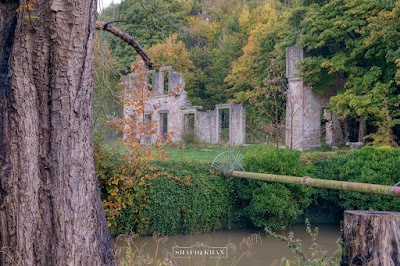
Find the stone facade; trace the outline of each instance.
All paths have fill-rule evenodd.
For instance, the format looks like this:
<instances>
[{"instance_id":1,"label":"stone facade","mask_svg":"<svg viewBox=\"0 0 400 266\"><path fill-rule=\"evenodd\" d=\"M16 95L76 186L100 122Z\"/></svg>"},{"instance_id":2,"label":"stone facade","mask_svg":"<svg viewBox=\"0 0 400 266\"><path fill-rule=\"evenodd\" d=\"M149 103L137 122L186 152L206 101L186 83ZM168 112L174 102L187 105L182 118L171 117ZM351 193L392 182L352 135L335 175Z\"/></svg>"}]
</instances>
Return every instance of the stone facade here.
<instances>
[{"instance_id":1,"label":"stone facade","mask_svg":"<svg viewBox=\"0 0 400 266\"><path fill-rule=\"evenodd\" d=\"M300 150L305 150L317 148L321 146L321 123L323 119L326 121L325 136L327 145L344 145L342 129L338 117L329 113L324 110L331 96L335 95L337 87L327 88L324 93L318 93L313 91L312 87L305 85L302 78L298 76L297 63L305 58L303 49L297 46L293 46L286 49L286 75L288 79L287 101L286 108L286 134L285 143L287 147Z\"/></svg>"},{"instance_id":2,"label":"stone facade","mask_svg":"<svg viewBox=\"0 0 400 266\"><path fill-rule=\"evenodd\" d=\"M188 101L187 94L185 90L185 83L182 74L174 71L171 67L164 67L156 71L148 71L148 81L152 83L151 87L155 95L146 101L145 108L145 114L149 114L149 119L154 120L158 123L157 135L161 136L167 133L172 133L172 141L180 141L189 135L193 134L193 137L205 142L213 144L222 143L227 143L231 145L240 145L245 143L245 110L241 105L235 104L217 104L215 110L203 111L201 106L194 106ZM125 82L128 86L134 86L132 80L136 77L131 73ZM132 112L131 107L124 106L124 116L129 117ZM149 138L148 142L151 143L155 136ZM131 97L129 94L124 97Z\"/></svg>"}]
</instances>

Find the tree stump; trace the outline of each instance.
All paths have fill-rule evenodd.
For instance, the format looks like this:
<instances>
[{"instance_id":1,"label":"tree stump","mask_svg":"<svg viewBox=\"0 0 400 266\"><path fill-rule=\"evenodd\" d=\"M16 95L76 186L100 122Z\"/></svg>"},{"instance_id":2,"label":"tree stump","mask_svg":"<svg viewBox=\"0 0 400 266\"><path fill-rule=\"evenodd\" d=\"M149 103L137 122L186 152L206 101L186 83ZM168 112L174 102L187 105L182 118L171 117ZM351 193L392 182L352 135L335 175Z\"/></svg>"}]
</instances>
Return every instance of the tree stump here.
<instances>
[{"instance_id":1,"label":"tree stump","mask_svg":"<svg viewBox=\"0 0 400 266\"><path fill-rule=\"evenodd\" d=\"M344 211L344 226L342 236L344 243L344 247L341 266L355 265L382 266L400 266L400 213L394 212L372 211Z\"/></svg>"}]
</instances>

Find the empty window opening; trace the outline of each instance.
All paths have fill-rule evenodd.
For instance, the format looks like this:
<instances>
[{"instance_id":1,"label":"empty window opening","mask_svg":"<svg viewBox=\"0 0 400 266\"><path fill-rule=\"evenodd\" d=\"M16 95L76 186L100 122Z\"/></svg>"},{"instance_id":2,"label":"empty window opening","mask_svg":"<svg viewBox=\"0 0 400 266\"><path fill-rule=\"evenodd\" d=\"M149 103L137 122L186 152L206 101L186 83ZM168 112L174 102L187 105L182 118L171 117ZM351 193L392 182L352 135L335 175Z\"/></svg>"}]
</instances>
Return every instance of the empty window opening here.
<instances>
[{"instance_id":1,"label":"empty window opening","mask_svg":"<svg viewBox=\"0 0 400 266\"><path fill-rule=\"evenodd\" d=\"M219 141L222 142L229 142L229 138L230 120L229 116L230 114L229 109L220 109L219 114Z\"/></svg>"},{"instance_id":2,"label":"empty window opening","mask_svg":"<svg viewBox=\"0 0 400 266\"><path fill-rule=\"evenodd\" d=\"M327 109L325 109L325 108L321 110L321 117L320 121L321 121L320 125L321 131L321 141L324 143L326 143L327 139L327 126L329 126L329 122L330 122L332 118L330 114Z\"/></svg>"},{"instance_id":3,"label":"empty window opening","mask_svg":"<svg viewBox=\"0 0 400 266\"><path fill-rule=\"evenodd\" d=\"M144 118L144 122L147 124L149 124L150 123L152 119L152 115L150 113L146 113L148 114L145 114Z\"/></svg>"},{"instance_id":4,"label":"empty window opening","mask_svg":"<svg viewBox=\"0 0 400 266\"><path fill-rule=\"evenodd\" d=\"M153 91L153 73L148 73L147 76L147 82L149 91Z\"/></svg>"},{"instance_id":5,"label":"empty window opening","mask_svg":"<svg viewBox=\"0 0 400 266\"><path fill-rule=\"evenodd\" d=\"M190 144L195 142L195 115L194 113L184 114L184 134L182 137L184 138L182 138L184 142Z\"/></svg>"},{"instance_id":6,"label":"empty window opening","mask_svg":"<svg viewBox=\"0 0 400 266\"><path fill-rule=\"evenodd\" d=\"M163 75L163 90L164 94L168 94L169 90L168 85L169 77L169 73L168 71L164 71L162 77Z\"/></svg>"},{"instance_id":7,"label":"empty window opening","mask_svg":"<svg viewBox=\"0 0 400 266\"><path fill-rule=\"evenodd\" d=\"M160 112L160 132L162 137L166 137L168 133L168 113L166 112Z\"/></svg>"}]
</instances>

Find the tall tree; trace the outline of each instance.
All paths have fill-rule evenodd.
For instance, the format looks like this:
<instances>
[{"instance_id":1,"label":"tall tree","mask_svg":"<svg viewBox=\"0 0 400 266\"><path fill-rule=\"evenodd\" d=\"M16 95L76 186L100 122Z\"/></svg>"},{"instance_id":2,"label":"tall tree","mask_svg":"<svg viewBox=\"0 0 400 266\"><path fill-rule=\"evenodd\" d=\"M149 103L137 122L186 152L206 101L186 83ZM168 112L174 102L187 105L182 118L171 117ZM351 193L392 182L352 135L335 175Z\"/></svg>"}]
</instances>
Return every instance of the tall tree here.
<instances>
[{"instance_id":1,"label":"tall tree","mask_svg":"<svg viewBox=\"0 0 400 266\"><path fill-rule=\"evenodd\" d=\"M0 249L0 265L9 265L14 263L20 265L111 265L115 264L111 241L107 227L94 169L91 133L93 77L93 35L95 28L107 30L135 45L129 37L120 33L115 27L100 22L96 24L96 0L55 0L51 1L39 0L0 0Z\"/></svg>"},{"instance_id":2,"label":"tall tree","mask_svg":"<svg viewBox=\"0 0 400 266\"><path fill-rule=\"evenodd\" d=\"M398 48L400 44L399 38L400 34L398 18L400 7L399 1L392 1L354 0L356 1L332 0L323 5L317 4L311 5L302 24L303 28L300 42L306 49L310 55L302 63L303 74L306 82L314 86L317 91L335 87L339 90L337 95L330 99L330 109L343 117L350 117L357 118L364 124L366 118L370 125L376 127L375 133L368 135L374 140L374 144L384 144L395 145L395 137L393 133L393 128L400 123L398 109L400 100L400 89L396 74L399 69L399 61L400 53ZM340 80L344 81L344 87L339 86Z\"/></svg>"}]
</instances>

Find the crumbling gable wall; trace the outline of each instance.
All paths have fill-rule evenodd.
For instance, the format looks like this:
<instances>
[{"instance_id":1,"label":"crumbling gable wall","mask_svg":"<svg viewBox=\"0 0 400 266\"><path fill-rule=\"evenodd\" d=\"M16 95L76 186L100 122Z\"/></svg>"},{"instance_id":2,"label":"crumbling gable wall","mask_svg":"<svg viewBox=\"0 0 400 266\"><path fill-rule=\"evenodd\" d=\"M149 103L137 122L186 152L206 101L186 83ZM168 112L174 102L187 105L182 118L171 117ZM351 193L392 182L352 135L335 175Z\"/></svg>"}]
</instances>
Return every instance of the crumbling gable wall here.
<instances>
[{"instance_id":1,"label":"crumbling gable wall","mask_svg":"<svg viewBox=\"0 0 400 266\"><path fill-rule=\"evenodd\" d=\"M171 66L161 68L157 71L149 71L147 80L152 83L151 88L155 95L148 100L145 107L145 114L156 120L158 124L157 136L162 136L165 132L172 133L172 141L181 141L186 131L194 132L196 138L209 143L214 144L222 142L221 131L224 131L227 135L227 142L231 145L240 145L245 143L245 110L241 105L235 104L225 104L217 105L215 110L202 111L202 106L194 106L188 101L186 91L184 90L185 84L182 74L174 71ZM128 86L134 86L132 80L136 77L132 74L128 76L127 82ZM125 106L124 111L124 116L129 117L132 107ZM224 120L226 128L221 129L221 115L222 109L225 115ZM156 138L149 137L149 144ZM125 97L133 97L130 95L125 95Z\"/></svg>"},{"instance_id":2,"label":"crumbling gable wall","mask_svg":"<svg viewBox=\"0 0 400 266\"><path fill-rule=\"evenodd\" d=\"M156 119L159 123L157 135L161 136L166 127L167 132L172 134L172 140L177 141L181 140L183 119L182 112L182 108L192 105L187 98L187 94L184 89L185 83L182 74L173 71L172 67L164 67L157 71L153 71L152 84L152 89L155 96L148 100L145 109L145 113L153 114L151 119ZM165 126L163 120L164 116L167 116L167 123Z\"/></svg>"}]
</instances>

